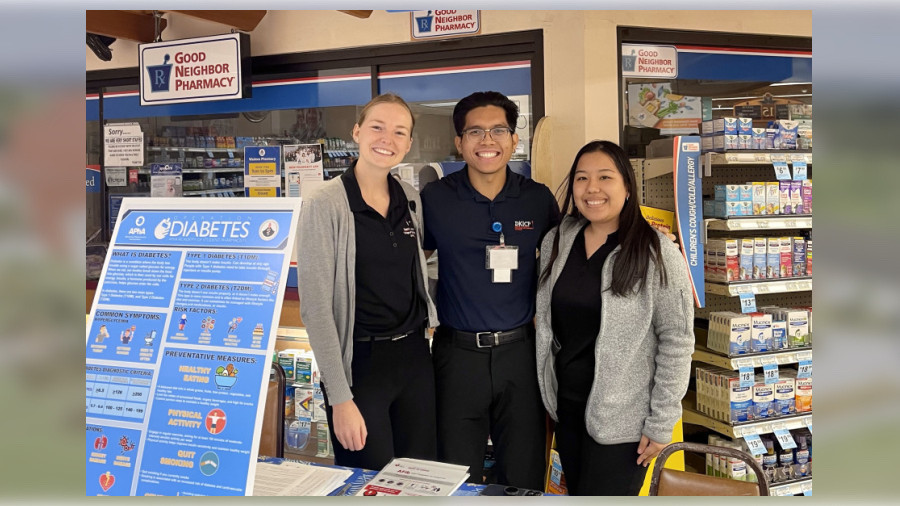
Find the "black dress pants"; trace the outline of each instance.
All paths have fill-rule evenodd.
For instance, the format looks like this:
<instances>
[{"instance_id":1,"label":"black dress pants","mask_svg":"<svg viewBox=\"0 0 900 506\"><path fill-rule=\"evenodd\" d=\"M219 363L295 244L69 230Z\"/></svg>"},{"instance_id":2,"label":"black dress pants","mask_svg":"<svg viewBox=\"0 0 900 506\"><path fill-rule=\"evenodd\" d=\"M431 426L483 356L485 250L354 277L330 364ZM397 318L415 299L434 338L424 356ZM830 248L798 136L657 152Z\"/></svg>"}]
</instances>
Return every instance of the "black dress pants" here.
<instances>
[{"instance_id":1,"label":"black dress pants","mask_svg":"<svg viewBox=\"0 0 900 506\"><path fill-rule=\"evenodd\" d=\"M473 344L469 345L452 335L452 329L442 326L436 329L432 346L437 394L438 432L438 457L441 461L469 466L470 482L482 483L483 465L488 435L492 440L496 462L494 469L497 483L542 491L545 471L546 416L537 383L534 327L530 326L526 339L489 348L478 348Z\"/></svg>"},{"instance_id":2,"label":"black dress pants","mask_svg":"<svg viewBox=\"0 0 900 506\"><path fill-rule=\"evenodd\" d=\"M585 425L585 403L559 398L557 410L559 422L556 426L556 441L562 467L566 480L569 495L590 496L635 496L639 494L645 478L647 468L636 464L638 442L609 445L602 445L593 440L587 432Z\"/></svg>"},{"instance_id":3,"label":"black dress pants","mask_svg":"<svg viewBox=\"0 0 900 506\"><path fill-rule=\"evenodd\" d=\"M433 368L427 341L417 332L407 337L394 341L354 342L352 366L352 387L353 399L365 422L368 435L363 450L351 452L342 446L335 436L333 421L333 409L325 395L326 411L337 465L375 470L380 470L395 457L403 457L436 460L435 396Z\"/></svg>"}]
</instances>

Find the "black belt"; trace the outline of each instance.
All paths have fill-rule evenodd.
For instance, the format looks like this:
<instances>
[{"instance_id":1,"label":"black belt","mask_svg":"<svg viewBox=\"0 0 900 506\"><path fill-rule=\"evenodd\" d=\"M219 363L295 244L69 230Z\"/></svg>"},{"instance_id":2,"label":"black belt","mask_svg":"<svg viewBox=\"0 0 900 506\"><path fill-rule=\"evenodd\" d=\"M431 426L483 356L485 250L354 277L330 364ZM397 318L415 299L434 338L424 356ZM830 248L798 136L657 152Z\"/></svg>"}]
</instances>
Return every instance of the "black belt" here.
<instances>
[{"instance_id":1,"label":"black belt","mask_svg":"<svg viewBox=\"0 0 900 506\"><path fill-rule=\"evenodd\" d=\"M353 341L360 342L369 342L392 341L396 341L404 338L415 333L421 330L417 328L404 333L387 336L369 336L355 337Z\"/></svg>"},{"instance_id":2,"label":"black belt","mask_svg":"<svg viewBox=\"0 0 900 506\"><path fill-rule=\"evenodd\" d=\"M530 324L504 331L467 332L447 327L450 336L466 344L473 345L478 348L490 348L519 341L528 337Z\"/></svg>"}]
</instances>

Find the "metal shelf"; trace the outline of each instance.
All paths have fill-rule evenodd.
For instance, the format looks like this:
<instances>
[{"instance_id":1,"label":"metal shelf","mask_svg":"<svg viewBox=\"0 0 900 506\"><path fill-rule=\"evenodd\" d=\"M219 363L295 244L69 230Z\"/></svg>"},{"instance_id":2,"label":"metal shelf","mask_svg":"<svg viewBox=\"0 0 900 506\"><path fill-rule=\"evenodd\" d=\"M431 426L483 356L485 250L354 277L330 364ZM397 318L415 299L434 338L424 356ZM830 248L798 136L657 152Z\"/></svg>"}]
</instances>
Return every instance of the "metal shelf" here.
<instances>
[{"instance_id":1,"label":"metal shelf","mask_svg":"<svg viewBox=\"0 0 900 506\"><path fill-rule=\"evenodd\" d=\"M709 157L709 162L713 165L745 165L768 164L774 161L792 162L795 161L804 161L808 164L812 164L812 152L788 151L768 151L751 150L747 151L733 151L704 153L700 156Z\"/></svg>"},{"instance_id":2,"label":"metal shelf","mask_svg":"<svg viewBox=\"0 0 900 506\"><path fill-rule=\"evenodd\" d=\"M772 484L769 485L769 496L791 496L799 494L802 494L807 491L812 491L812 476L788 483Z\"/></svg>"},{"instance_id":3,"label":"metal shelf","mask_svg":"<svg viewBox=\"0 0 900 506\"><path fill-rule=\"evenodd\" d=\"M183 191L183 196L190 196L205 195L225 192L227 191L238 192L242 193L245 191L243 187L237 187L233 188L224 188L204 190L199 190Z\"/></svg>"},{"instance_id":4,"label":"metal shelf","mask_svg":"<svg viewBox=\"0 0 900 506\"><path fill-rule=\"evenodd\" d=\"M244 169L240 167L237 168L233 167L230 168L222 167L216 168L182 168L182 174L205 173L240 173L244 172ZM146 175L151 174L151 169L139 169L137 174Z\"/></svg>"},{"instance_id":5,"label":"metal shelf","mask_svg":"<svg viewBox=\"0 0 900 506\"><path fill-rule=\"evenodd\" d=\"M175 152L180 151L198 153L203 153L208 151L225 153L231 151L236 151L243 152L243 147L239 148L226 148L210 147L206 148L202 147L182 147L160 146L151 146L147 147L147 151L170 151Z\"/></svg>"},{"instance_id":6,"label":"metal shelf","mask_svg":"<svg viewBox=\"0 0 900 506\"><path fill-rule=\"evenodd\" d=\"M767 294L774 293L804 292L803 291L812 291L812 277L798 277L778 279L738 282L734 282L727 284L711 282L705 282L705 291L712 294L735 297L742 293Z\"/></svg>"},{"instance_id":7,"label":"metal shelf","mask_svg":"<svg viewBox=\"0 0 900 506\"><path fill-rule=\"evenodd\" d=\"M707 230L731 231L754 230L779 230L812 229L812 215L773 215L769 216L739 217L727 219L706 219Z\"/></svg>"},{"instance_id":8,"label":"metal shelf","mask_svg":"<svg viewBox=\"0 0 900 506\"><path fill-rule=\"evenodd\" d=\"M755 354L751 355L742 355L734 357L728 357L714 352L704 347L698 347L694 352L692 356L692 360L721 367L730 370L738 370L741 366L749 365L755 368L762 367L773 359L778 365L799 363L802 360L812 360L812 348L800 348Z\"/></svg>"},{"instance_id":9,"label":"metal shelf","mask_svg":"<svg viewBox=\"0 0 900 506\"><path fill-rule=\"evenodd\" d=\"M804 413L758 421L746 422L736 425L717 420L684 405L692 401L686 398L683 402L683 422L705 427L733 438L739 438L751 434L772 434L776 428L784 428L790 430L808 427L812 422L812 412Z\"/></svg>"},{"instance_id":10,"label":"metal shelf","mask_svg":"<svg viewBox=\"0 0 900 506\"><path fill-rule=\"evenodd\" d=\"M662 176L673 172L673 157L667 157L665 158L649 158L644 160L644 179L650 179Z\"/></svg>"}]
</instances>

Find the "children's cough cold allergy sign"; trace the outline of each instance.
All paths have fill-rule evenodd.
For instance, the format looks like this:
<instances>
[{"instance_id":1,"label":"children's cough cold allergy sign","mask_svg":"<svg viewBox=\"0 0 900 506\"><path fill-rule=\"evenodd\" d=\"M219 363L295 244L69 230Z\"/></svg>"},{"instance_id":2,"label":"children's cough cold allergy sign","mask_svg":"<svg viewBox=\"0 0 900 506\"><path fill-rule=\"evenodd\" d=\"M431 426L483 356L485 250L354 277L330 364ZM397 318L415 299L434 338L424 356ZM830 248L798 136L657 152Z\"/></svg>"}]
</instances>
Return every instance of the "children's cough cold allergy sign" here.
<instances>
[{"instance_id":1,"label":"children's cough cold allergy sign","mask_svg":"<svg viewBox=\"0 0 900 506\"><path fill-rule=\"evenodd\" d=\"M207 200L159 199L124 199L88 321L86 341L86 495L251 495L267 383L300 206L300 199L236 200L224 211L220 203Z\"/></svg>"}]
</instances>

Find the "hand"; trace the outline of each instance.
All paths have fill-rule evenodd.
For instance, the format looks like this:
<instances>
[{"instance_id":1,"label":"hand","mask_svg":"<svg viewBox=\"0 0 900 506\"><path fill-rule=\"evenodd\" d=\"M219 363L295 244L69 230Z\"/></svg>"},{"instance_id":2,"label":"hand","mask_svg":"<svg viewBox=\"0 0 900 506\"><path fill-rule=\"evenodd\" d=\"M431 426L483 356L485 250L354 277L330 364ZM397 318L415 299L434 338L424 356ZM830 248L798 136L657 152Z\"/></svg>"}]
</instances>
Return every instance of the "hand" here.
<instances>
[{"instance_id":1,"label":"hand","mask_svg":"<svg viewBox=\"0 0 900 506\"><path fill-rule=\"evenodd\" d=\"M674 234L667 232L666 231L666 235L671 241L675 242L677 238Z\"/></svg>"},{"instance_id":2,"label":"hand","mask_svg":"<svg viewBox=\"0 0 900 506\"><path fill-rule=\"evenodd\" d=\"M365 445L367 435L367 431L364 420L353 399L333 406L333 414L334 432L336 437L341 445L348 450L353 451L362 450Z\"/></svg>"},{"instance_id":3,"label":"hand","mask_svg":"<svg viewBox=\"0 0 900 506\"><path fill-rule=\"evenodd\" d=\"M647 467L652 459L656 457L659 453L666 445L649 439L646 435L642 435L637 452L639 456L636 463L645 467Z\"/></svg>"}]
</instances>

